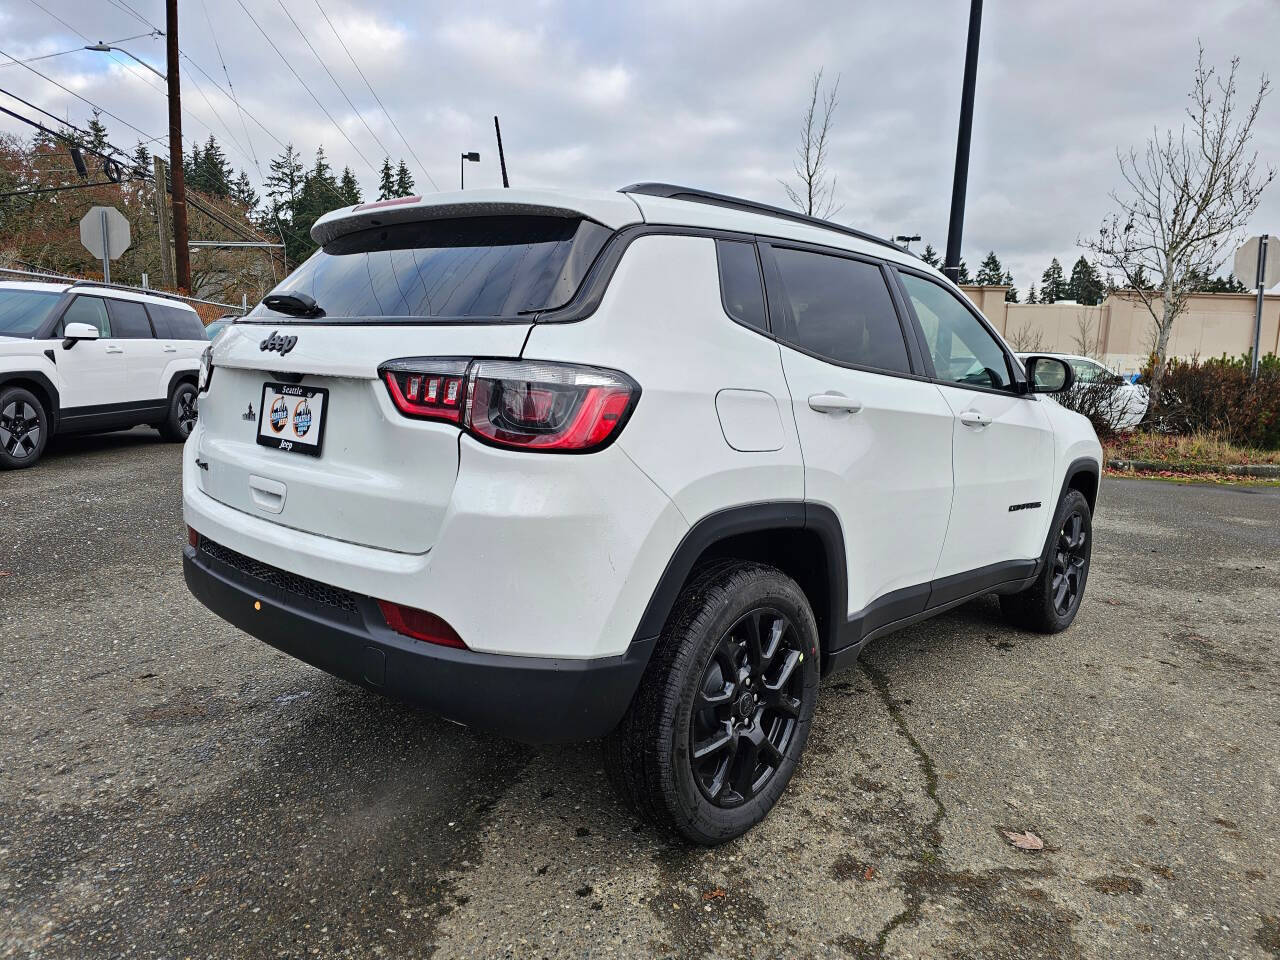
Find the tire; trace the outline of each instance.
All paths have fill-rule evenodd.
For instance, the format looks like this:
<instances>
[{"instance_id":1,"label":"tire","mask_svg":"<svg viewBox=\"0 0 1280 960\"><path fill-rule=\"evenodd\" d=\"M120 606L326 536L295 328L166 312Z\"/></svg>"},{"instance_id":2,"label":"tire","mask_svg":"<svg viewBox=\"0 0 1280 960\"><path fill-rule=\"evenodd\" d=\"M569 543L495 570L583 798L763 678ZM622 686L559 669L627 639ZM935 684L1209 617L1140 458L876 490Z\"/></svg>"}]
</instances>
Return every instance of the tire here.
<instances>
[{"instance_id":1,"label":"tire","mask_svg":"<svg viewBox=\"0 0 1280 960\"><path fill-rule=\"evenodd\" d=\"M1091 510L1085 496L1077 490L1068 490L1060 501L1055 517L1042 571L1032 586L1020 593L1000 597L1002 615L1013 625L1024 629L1047 634L1063 631L1071 625L1079 609L1086 588L1091 556Z\"/></svg>"},{"instance_id":2,"label":"tire","mask_svg":"<svg viewBox=\"0 0 1280 960\"><path fill-rule=\"evenodd\" d=\"M182 381L176 386L170 399L169 411L165 421L158 427L164 439L173 442L184 442L194 428L197 419L196 406L196 387L188 381Z\"/></svg>"},{"instance_id":3,"label":"tire","mask_svg":"<svg viewBox=\"0 0 1280 960\"><path fill-rule=\"evenodd\" d=\"M706 569L693 577L678 599L626 715L604 744L606 770L616 790L643 819L701 845L717 845L742 835L767 815L791 778L807 740L820 684L817 626L807 598L795 582L775 568L755 563L729 562Z\"/></svg>"},{"instance_id":4,"label":"tire","mask_svg":"<svg viewBox=\"0 0 1280 960\"><path fill-rule=\"evenodd\" d=\"M49 417L41 401L30 391L21 387L0 388L0 469L21 469L34 465L42 456L49 437Z\"/></svg>"}]
</instances>

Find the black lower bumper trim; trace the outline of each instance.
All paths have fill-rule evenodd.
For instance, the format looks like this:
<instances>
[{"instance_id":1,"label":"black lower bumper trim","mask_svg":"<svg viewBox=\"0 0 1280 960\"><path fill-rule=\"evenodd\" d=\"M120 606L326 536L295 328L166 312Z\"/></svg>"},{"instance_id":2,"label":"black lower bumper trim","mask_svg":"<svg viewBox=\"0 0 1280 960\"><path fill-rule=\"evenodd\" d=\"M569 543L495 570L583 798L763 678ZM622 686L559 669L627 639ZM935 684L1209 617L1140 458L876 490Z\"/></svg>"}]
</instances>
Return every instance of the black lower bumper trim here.
<instances>
[{"instance_id":1,"label":"black lower bumper trim","mask_svg":"<svg viewBox=\"0 0 1280 960\"><path fill-rule=\"evenodd\" d=\"M362 605L356 616L344 615L281 590L189 546L184 548L183 573L191 594L226 621L278 649L334 675L386 695L424 707L454 721L529 743L567 742L601 737L613 729L622 717L640 681L655 641L634 640L625 654L615 657L580 660L501 655L429 645L397 634L381 623L372 600Z\"/></svg>"}]
</instances>

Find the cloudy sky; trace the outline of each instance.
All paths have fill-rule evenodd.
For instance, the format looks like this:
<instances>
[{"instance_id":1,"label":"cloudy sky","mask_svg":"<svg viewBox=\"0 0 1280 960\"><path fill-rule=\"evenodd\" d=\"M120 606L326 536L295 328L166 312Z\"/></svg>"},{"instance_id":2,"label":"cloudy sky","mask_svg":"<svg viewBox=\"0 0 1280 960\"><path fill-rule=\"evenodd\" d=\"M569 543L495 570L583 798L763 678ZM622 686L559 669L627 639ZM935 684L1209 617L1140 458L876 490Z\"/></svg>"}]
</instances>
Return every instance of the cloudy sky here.
<instances>
[{"instance_id":1,"label":"cloudy sky","mask_svg":"<svg viewBox=\"0 0 1280 960\"><path fill-rule=\"evenodd\" d=\"M841 83L832 156L842 220L882 234L919 233L941 250L945 243L968 4L960 0L789 2L742 0L658 0L625 4L555 0L439 3L407 0L243 0L261 31L237 0L180 0L185 137L202 140L213 130L232 162L255 179L284 142L293 142L308 160L321 142L336 165L349 164L370 193L384 151L409 163L421 189L457 187L459 152L478 149L483 162L468 165L469 184L500 186L491 116L500 114L512 185L616 187L639 180L668 180L785 204L778 178L790 173L806 89L817 66ZM1280 0L986 0L964 250L971 271L989 248L997 250L1024 289L1056 254L1069 269L1079 236L1095 230L1118 178L1114 150L1142 141L1153 128L1180 124L1199 39L1214 64L1239 56L1246 96L1280 49ZM94 40L116 41L164 24L162 0L1 0L0 49L19 60L64 51ZM158 79L125 59L82 50L29 65L121 118L104 117L115 143L130 150L136 141L164 133L167 119ZM0 56L0 86L82 126L90 110L84 102ZM1256 144L1264 160L1280 167L1280 96L1273 95L1262 113ZM1280 233L1280 188L1274 184L1250 232ZM121 44L163 70L163 40L144 36ZM408 150L341 47L326 15L413 149ZM252 118L242 118L226 91L222 59L241 104ZM355 109L325 73L306 40L326 63ZM0 115L0 131L25 129Z\"/></svg>"}]
</instances>

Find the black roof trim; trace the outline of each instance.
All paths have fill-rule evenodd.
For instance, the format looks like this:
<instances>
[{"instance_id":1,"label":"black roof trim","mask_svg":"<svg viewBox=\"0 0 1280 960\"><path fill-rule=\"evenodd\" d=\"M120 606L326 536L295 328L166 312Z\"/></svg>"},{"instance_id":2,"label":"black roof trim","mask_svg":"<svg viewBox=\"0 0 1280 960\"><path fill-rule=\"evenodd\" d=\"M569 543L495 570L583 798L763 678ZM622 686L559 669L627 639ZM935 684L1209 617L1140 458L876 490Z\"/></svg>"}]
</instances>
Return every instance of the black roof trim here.
<instances>
[{"instance_id":1,"label":"black roof trim","mask_svg":"<svg viewBox=\"0 0 1280 960\"><path fill-rule=\"evenodd\" d=\"M149 296L174 300L183 305L190 307L190 303L182 295L148 288L142 288L121 284L110 283L85 279L80 279L69 284L67 290L82 287L93 287L124 291Z\"/></svg>"},{"instance_id":2,"label":"black roof trim","mask_svg":"<svg viewBox=\"0 0 1280 960\"><path fill-rule=\"evenodd\" d=\"M833 231L858 238L865 241L892 248L900 252L910 254L907 250L887 239L824 219L764 203L685 186L659 182L638 182L618 189L620 193L636 194L698 202L767 215Z\"/></svg>"}]
</instances>

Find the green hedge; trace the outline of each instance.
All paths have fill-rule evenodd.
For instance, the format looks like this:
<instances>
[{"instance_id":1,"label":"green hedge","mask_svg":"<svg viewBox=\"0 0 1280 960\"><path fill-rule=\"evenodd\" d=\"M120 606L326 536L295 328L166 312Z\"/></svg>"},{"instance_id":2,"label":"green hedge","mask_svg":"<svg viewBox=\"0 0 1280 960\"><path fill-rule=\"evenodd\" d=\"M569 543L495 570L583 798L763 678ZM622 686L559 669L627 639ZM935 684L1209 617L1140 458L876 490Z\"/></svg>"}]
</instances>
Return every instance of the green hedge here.
<instances>
[{"instance_id":1,"label":"green hedge","mask_svg":"<svg viewBox=\"0 0 1280 960\"><path fill-rule=\"evenodd\" d=\"M1280 357L1269 354L1260 359L1258 381L1250 382L1250 356L1183 360L1171 359L1166 364L1159 404L1148 413L1148 420L1155 429L1179 433L1217 431L1234 444L1262 449L1280 449ZM1144 370L1144 380L1149 380L1151 370Z\"/></svg>"}]
</instances>

